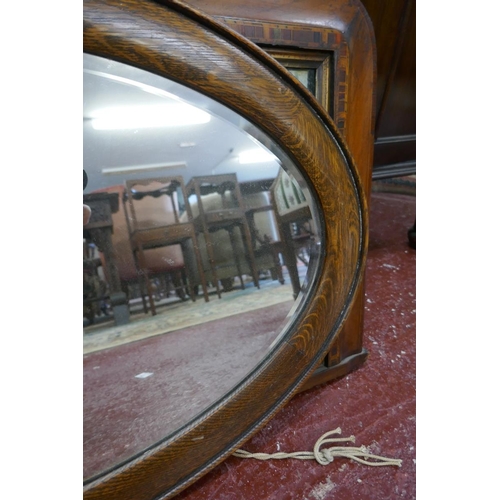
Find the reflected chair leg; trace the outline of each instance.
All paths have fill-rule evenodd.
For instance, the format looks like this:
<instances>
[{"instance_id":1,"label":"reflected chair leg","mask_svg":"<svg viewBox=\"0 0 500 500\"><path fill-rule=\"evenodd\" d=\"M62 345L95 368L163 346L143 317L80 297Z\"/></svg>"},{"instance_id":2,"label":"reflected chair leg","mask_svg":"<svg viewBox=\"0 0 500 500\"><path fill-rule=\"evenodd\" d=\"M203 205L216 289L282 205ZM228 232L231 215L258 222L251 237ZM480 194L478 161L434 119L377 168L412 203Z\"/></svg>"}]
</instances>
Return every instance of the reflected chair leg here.
<instances>
[{"instance_id":1,"label":"reflected chair leg","mask_svg":"<svg viewBox=\"0 0 500 500\"><path fill-rule=\"evenodd\" d=\"M151 311L152 315L156 315L156 310L154 302L152 286L151 285L145 261L144 252L142 245L139 245L137 252L137 254L139 265L139 272L145 280L147 293L148 294Z\"/></svg>"},{"instance_id":2,"label":"reflected chair leg","mask_svg":"<svg viewBox=\"0 0 500 500\"><path fill-rule=\"evenodd\" d=\"M283 255L285 263L288 269L292 286L293 294L294 299L296 299L300 291L300 280L297 267L296 255L293 243L292 235L289 224L282 224L282 233L284 237L283 248Z\"/></svg>"},{"instance_id":3,"label":"reflected chair leg","mask_svg":"<svg viewBox=\"0 0 500 500\"><path fill-rule=\"evenodd\" d=\"M221 297L221 293L218 276L216 270L216 262L214 253L212 243L211 237L208 230L205 229L204 232L206 247L209 259L214 285L216 289L219 300Z\"/></svg>"},{"instance_id":4,"label":"reflected chair leg","mask_svg":"<svg viewBox=\"0 0 500 500\"><path fill-rule=\"evenodd\" d=\"M195 282L195 278L194 274L188 254L188 250L187 241L185 240L181 243L182 253L183 253L185 269L187 273L188 277L188 284L189 294L193 302L196 301ZM196 253L196 250L193 251Z\"/></svg>"},{"instance_id":5,"label":"reflected chair leg","mask_svg":"<svg viewBox=\"0 0 500 500\"><path fill-rule=\"evenodd\" d=\"M178 270L172 272L170 276L175 290L178 297L183 301L187 300L186 295L187 295L186 290L184 287L184 282L183 278L184 270ZM195 298L193 294L190 296L194 302ZM193 290L192 289L191 294L192 294Z\"/></svg>"},{"instance_id":6,"label":"reflected chair leg","mask_svg":"<svg viewBox=\"0 0 500 500\"><path fill-rule=\"evenodd\" d=\"M141 293L143 300L143 306L146 313L148 309L144 295L148 296L149 304L151 311L152 315L156 315L156 310L154 302L153 293L148 273L145 270L141 269L139 271L139 277L140 283ZM144 288L146 290L145 294L143 292Z\"/></svg>"},{"instance_id":7,"label":"reflected chair leg","mask_svg":"<svg viewBox=\"0 0 500 500\"><path fill-rule=\"evenodd\" d=\"M180 272L180 278L182 286L182 288L185 294L189 296L190 291L188 282L186 269L182 269ZM196 286L193 286L192 291L193 294L196 299L197 296L197 291Z\"/></svg>"},{"instance_id":8,"label":"reflected chair leg","mask_svg":"<svg viewBox=\"0 0 500 500\"><path fill-rule=\"evenodd\" d=\"M144 314L148 314L148 309L147 302L145 296L147 295L147 291L145 285L144 276L137 257L137 249L133 250L133 255L134 261L136 268L138 280L138 284L142 302Z\"/></svg>"},{"instance_id":9,"label":"reflected chair leg","mask_svg":"<svg viewBox=\"0 0 500 500\"><path fill-rule=\"evenodd\" d=\"M272 271L272 272L276 274L278 279L279 283L283 285L285 282L284 278L281 264L278 251L276 251L275 247L270 245L270 250L272 254L274 263L274 267Z\"/></svg>"},{"instance_id":10,"label":"reflected chair leg","mask_svg":"<svg viewBox=\"0 0 500 500\"><path fill-rule=\"evenodd\" d=\"M144 313L146 314L148 313L148 309L147 302L145 296L147 293L144 289L144 284L142 276L142 274L139 269L137 264L136 262L136 266L138 277L138 284Z\"/></svg>"},{"instance_id":11,"label":"reflected chair leg","mask_svg":"<svg viewBox=\"0 0 500 500\"><path fill-rule=\"evenodd\" d=\"M246 243L247 257L249 265L253 277L254 285L260 290L260 286L255 257L253 250L252 240L249 228L247 224L241 224L240 227L242 238Z\"/></svg>"},{"instance_id":12,"label":"reflected chair leg","mask_svg":"<svg viewBox=\"0 0 500 500\"><path fill-rule=\"evenodd\" d=\"M143 284L140 276L139 278L139 284L141 292L141 296L143 307L144 313L147 314L148 312L148 308L147 303L143 289Z\"/></svg>"},{"instance_id":13,"label":"reflected chair leg","mask_svg":"<svg viewBox=\"0 0 500 500\"><path fill-rule=\"evenodd\" d=\"M196 233L194 231L190 233L189 238L193 247L193 251L196 262L196 266L198 269L198 273L200 277L201 287L203 291L203 297L205 298L205 302L209 302L208 295L208 290L207 281L203 267L203 262L201 259L200 247L199 247ZM188 240L186 239L181 245L185 263L187 262L186 268L188 275L189 289L195 298L198 294L197 285L195 285L196 281L192 267L193 263L190 257L190 252L188 252Z\"/></svg>"},{"instance_id":14,"label":"reflected chair leg","mask_svg":"<svg viewBox=\"0 0 500 500\"><path fill-rule=\"evenodd\" d=\"M197 237L196 233L193 232L190 237L193 247L193 251L194 253L202 288L205 302L209 302L208 287L202 261L201 254L198 244ZM193 286L192 291L196 297L196 289L195 282L194 278L192 282ZM189 268L188 273L191 271Z\"/></svg>"},{"instance_id":15,"label":"reflected chair leg","mask_svg":"<svg viewBox=\"0 0 500 500\"><path fill-rule=\"evenodd\" d=\"M238 276L240 280L241 287L244 291L245 285L242 274L239 256L238 250L234 236L234 227L232 226L227 229L232 249L238 275Z\"/></svg>"},{"instance_id":16,"label":"reflected chair leg","mask_svg":"<svg viewBox=\"0 0 500 500\"><path fill-rule=\"evenodd\" d=\"M264 234L264 242L262 245L261 250L262 250L271 255L273 262L273 267L269 269L271 273L272 280L278 280L280 284L285 284L280 258L280 253L279 246L282 244L279 242L272 242L268 236Z\"/></svg>"},{"instance_id":17,"label":"reflected chair leg","mask_svg":"<svg viewBox=\"0 0 500 500\"><path fill-rule=\"evenodd\" d=\"M185 270L187 274L189 293L194 303L197 297L197 291L195 275L192 266L192 262L188 248L188 240L184 240L181 244L185 265ZM193 246L193 250L200 279L203 291L205 302L209 301L207 286L200 253L197 244L194 232L190 237Z\"/></svg>"}]
</instances>

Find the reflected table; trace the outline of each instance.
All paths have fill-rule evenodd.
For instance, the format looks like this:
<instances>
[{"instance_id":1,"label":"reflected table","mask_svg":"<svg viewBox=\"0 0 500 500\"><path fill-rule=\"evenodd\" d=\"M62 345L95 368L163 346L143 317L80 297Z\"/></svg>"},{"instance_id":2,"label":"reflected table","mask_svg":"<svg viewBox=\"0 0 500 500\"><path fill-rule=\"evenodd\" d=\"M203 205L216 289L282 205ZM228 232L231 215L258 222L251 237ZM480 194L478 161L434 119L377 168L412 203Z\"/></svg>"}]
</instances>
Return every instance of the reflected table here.
<instances>
[{"instance_id":1,"label":"reflected table","mask_svg":"<svg viewBox=\"0 0 500 500\"><path fill-rule=\"evenodd\" d=\"M90 239L104 255L105 272L109 283L109 297L113 313L115 325L120 325L128 323L130 319L130 315L126 293L122 290L118 270L116 264L116 256L111 237L113 230L112 214L117 212L119 207L118 193L92 193L83 196L83 202L90 207L92 212L89 223L84 228L84 235Z\"/></svg>"}]
</instances>

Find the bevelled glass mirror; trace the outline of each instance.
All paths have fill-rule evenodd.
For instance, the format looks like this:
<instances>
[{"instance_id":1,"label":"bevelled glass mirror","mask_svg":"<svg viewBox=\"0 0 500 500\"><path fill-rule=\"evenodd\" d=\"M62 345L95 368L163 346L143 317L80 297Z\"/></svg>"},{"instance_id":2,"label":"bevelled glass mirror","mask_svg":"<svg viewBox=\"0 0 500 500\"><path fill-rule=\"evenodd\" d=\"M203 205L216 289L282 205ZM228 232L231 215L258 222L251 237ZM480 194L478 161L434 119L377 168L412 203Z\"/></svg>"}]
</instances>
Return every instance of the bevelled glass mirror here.
<instances>
[{"instance_id":1,"label":"bevelled glass mirror","mask_svg":"<svg viewBox=\"0 0 500 500\"><path fill-rule=\"evenodd\" d=\"M84 0L83 123L84 203L92 212L83 229L84 498L135 499L170 498L222 460L270 418L288 400L319 363L343 323L361 279L366 251L366 205L351 158L330 119L314 104L277 63L259 49L202 14L178 2Z\"/></svg>"},{"instance_id":2,"label":"bevelled glass mirror","mask_svg":"<svg viewBox=\"0 0 500 500\"><path fill-rule=\"evenodd\" d=\"M182 427L221 398L253 370L276 343L307 296L321 254L322 226L314 200L299 170L272 140L242 117L207 96L165 78L109 59L83 54L83 159L87 185L84 191L84 202L93 212L84 229L83 351L84 355L84 479L88 480L135 456ZM287 262L287 241L295 257Z\"/></svg>"}]
</instances>

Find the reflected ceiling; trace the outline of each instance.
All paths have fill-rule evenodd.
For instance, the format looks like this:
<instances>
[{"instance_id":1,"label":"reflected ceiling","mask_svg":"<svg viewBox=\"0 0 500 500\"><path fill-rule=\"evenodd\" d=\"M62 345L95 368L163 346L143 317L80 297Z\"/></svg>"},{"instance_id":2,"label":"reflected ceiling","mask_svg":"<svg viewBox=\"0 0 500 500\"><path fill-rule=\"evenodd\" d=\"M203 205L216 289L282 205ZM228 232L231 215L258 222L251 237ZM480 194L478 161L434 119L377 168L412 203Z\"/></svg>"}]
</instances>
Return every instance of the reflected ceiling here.
<instances>
[{"instance_id":1,"label":"reflected ceiling","mask_svg":"<svg viewBox=\"0 0 500 500\"><path fill-rule=\"evenodd\" d=\"M88 193L95 189L122 183L128 176L123 174L124 169L138 169L147 175L181 175L186 178L198 175L230 173L237 171L240 182L276 176L279 166L277 161L271 160L254 163L240 164L239 155L248 151L262 148L246 133L242 133L242 128L248 129L249 124L227 108L204 96L176 83L116 62L84 54L83 91L84 96L83 109L84 168L89 176ZM163 106L167 101L175 102L186 101L212 114L210 121L198 125L168 127L162 126L141 129L95 130L91 121L106 109L126 106L132 110L140 106ZM114 145L112 149L104 146L110 143ZM116 173L108 173L117 168L121 170ZM168 97L175 94L178 98Z\"/></svg>"}]
</instances>

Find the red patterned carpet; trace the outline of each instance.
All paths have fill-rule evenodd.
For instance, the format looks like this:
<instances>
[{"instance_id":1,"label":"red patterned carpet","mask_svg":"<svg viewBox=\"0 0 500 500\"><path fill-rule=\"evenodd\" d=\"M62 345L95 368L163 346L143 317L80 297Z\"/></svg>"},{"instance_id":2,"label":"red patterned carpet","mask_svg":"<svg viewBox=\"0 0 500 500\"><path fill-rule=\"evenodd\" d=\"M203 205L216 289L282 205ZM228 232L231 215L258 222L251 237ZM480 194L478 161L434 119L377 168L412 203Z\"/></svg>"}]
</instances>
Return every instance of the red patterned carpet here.
<instances>
[{"instance_id":1,"label":"red patterned carpet","mask_svg":"<svg viewBox=\"0 0 500 500\"><path fill-rule=\"evenodd\" d=\"M366 279L365 346L370 354L364 366L340 380L316 387L298 395L243 447L247 451L271 453L277 452L311 451L317 439L325 432L341 427L343 436L355 435L355 446L366 446L373 454L402 459L402 467L368 467L343 458L336 458L333 463L323 466L313 461L287 460L261 461L231 457L176 497L181 500L383 500L416 498L416 299L416 251L409 247L407 232L415 221L416 201L414 195L374 192L372 196L369 252Z\"/></svg>"}]
</instances>

